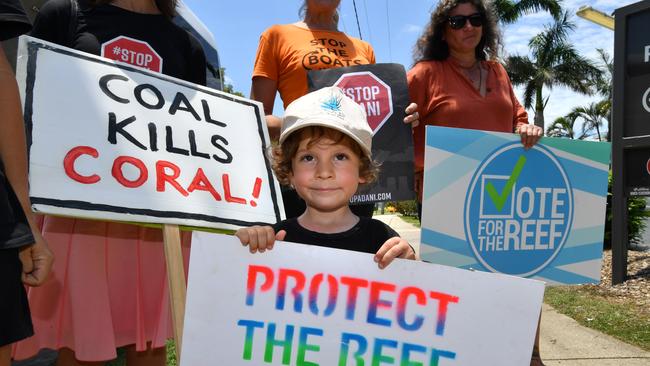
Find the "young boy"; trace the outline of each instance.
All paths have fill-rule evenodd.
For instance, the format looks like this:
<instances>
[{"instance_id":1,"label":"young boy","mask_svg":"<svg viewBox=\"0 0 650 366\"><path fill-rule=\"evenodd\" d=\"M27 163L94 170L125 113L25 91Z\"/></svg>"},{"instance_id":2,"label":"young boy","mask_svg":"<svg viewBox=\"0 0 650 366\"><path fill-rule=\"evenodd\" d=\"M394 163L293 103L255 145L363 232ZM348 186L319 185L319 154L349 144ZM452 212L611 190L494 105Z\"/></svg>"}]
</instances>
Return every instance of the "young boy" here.
<instances>
[{"instance_id":1,"label":"young boy","mask_svg":"<svg viewBox=\"0 0 650 366\"><path fill-rule=\"evenodd\" d=\"M273 226L256 226L239 229L235 234L243 245L248 245L251 253L273 249L275 239L340 249L345 249L375 254L374 259L380 268L385 268L395 258L415 259L414 249L392 229L378 220L356 216L349 208L349 201L357 189L358 185L371 183L376 179L378 167L371 157L372 132L369 128L363 108L344 94L340 88L327 87L308 94L294 101L287 108L283 118L279 145L273 149L273 169L280 183L292 186L306 203L306 210L301 216L283 221Z\"/></svg>"}]
</instances>

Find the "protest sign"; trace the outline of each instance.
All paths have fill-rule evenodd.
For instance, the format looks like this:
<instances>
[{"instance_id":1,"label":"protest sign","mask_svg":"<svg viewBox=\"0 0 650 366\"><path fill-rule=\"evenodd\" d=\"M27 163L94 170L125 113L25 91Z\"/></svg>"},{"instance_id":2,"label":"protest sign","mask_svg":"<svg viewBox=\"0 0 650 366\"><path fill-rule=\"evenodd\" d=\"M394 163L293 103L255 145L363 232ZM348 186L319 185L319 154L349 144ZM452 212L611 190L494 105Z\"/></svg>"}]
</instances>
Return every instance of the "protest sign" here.
<instances>
[{"instance_id":1,"label":"protest sign","mask_svg":"<svg viewBox=\"0 0 650 366\"><path fill-rule=\"evenodd\" d=\"M397 259L381 271L370 254L276 241L273 250L252 255L235 237L195 231L192 241L183 351L181 358L181 366L222 365L236 366L247 365L430 365L449 366L453 365L520 366L529 364L544 288L542 282L497 274L470 271L421 262Z\"/></svg>"},{"instance_id":2,"label":"protest sign","mask_svg":"<svg viewBox=\"0 0 650 366\"><path fill-rule=\"evenodd\" d=\"M373 158L381 163L379 178L376 183L360 187L357 193L350 200L351 204L407 200L414 198L413 183L413 147L411 127L403 122L409 98L404 67L398 64L376 64L308 71L309 90L314 90L327 86L338 86L350 97L365 108L369 124L373 131L373 143L372 150Z\"/></svg>"},{"instance_id":3,"label":"protest sign","mask_svg":"<svg viewBox=\"0 0 650 366\"><path fill-rule=\"evenodd\" d=\"M274 178L266 154L269 140L261 104L143 69L86 54L25 36L21 39L17 77L20 85L28 134L30 169L30 196L35 210L45 213L89 218L222 228L259 223L275 223L281 219L282 205L278 184Z\"/></svg>"},{"instance_id":4,"label":"protest sign","mask_svg":"<svg viewBox=\"0 0 650 366\"><path fill-rule=\"evenodd\" d=\"M523 148L519 135L431 126L427 126L426 133L424 191L422 220L421 255L426 261L464 268L469 268L538 279L551 283L573 284L598 282L600 278L610 151L610 144L554 138L542 138L538 144L527 150Z\"/></svg>"}]
</instances>

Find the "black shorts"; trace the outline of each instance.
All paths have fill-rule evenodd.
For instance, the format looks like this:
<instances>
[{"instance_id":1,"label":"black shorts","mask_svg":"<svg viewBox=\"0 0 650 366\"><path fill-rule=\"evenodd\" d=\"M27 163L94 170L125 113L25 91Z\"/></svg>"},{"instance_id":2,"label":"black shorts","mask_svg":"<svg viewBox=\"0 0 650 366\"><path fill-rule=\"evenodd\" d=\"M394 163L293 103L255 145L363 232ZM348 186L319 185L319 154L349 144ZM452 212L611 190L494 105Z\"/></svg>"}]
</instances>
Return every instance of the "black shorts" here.
<instances>
[{"instance_id":1,"label":"black shorts","mask_svg":"<svg viewBox=\"0 0 650 366\"><path fill-rule=\"evenodd\" d=\"M18 257L19 248L0 250L0 347L22 340L33 335L33 330L27 297L23 283L21 281L22 265Z\"/></svg>"}]
</instances>

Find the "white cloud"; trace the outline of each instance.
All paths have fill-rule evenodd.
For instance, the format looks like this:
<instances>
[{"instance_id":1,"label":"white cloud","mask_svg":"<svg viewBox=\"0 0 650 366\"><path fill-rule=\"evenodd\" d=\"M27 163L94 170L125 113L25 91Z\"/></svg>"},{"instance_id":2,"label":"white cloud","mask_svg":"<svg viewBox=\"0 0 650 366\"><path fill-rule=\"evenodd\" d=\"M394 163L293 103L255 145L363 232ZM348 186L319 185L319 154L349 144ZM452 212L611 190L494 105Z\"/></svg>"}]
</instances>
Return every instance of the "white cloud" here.
<instances>
[{"instance_id":1,"label":"white cloud","mask_svg":"<svg viewBox=\"0 0 650 366\"><path fill-rule=\"evenodd\" d=\"M424 28L423 27L419 25L409 24L405 24L402 28L402 30L400 31L407 33L414 33L418 34L422 33L422 32Z\"/></svg>"}]
</instances>

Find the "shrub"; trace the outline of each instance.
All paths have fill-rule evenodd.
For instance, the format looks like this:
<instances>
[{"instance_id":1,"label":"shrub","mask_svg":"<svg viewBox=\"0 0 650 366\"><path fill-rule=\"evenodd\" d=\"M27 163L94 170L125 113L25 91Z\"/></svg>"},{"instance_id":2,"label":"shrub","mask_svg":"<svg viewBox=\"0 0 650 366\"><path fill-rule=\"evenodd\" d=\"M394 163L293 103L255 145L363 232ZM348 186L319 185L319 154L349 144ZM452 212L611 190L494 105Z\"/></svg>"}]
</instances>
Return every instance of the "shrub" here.
<instances>
[{"instance_id":1,"label":"shrub","mask_svg":"<svg viewBox=\"0 0 650 366\"><path fill-rule=\"evenodd\" d=\"M647 227L646 220L650 216L650 213L645 211L646 201L644 197L628 197L628 215L627 226L628 234L628 245L639 243L642 239L642 235ZM612 176L610 170L608 178L608 187L604 243L604 248L609 249L612 245L611 241L612 215L611 209L612 203Z\"/></svg>"}]
</instances>

